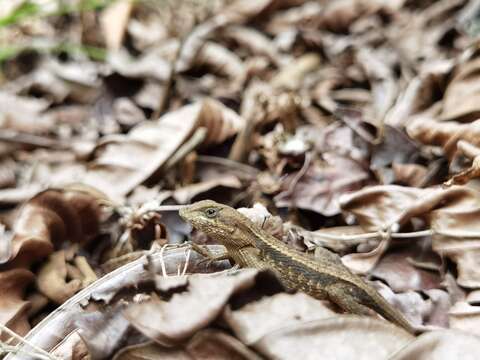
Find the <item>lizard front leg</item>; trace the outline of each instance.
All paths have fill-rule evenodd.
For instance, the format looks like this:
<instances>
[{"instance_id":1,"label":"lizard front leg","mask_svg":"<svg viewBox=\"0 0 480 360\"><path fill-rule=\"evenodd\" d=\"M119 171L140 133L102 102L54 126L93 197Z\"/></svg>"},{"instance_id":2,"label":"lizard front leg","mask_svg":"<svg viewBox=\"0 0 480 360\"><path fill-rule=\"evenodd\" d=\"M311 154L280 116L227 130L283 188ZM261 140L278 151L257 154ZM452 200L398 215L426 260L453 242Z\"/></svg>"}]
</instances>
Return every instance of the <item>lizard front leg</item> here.
<instances>
[{"instance_id":1,"label":"lizard front leg","mask_svg":"<svg viewBox=\"0 0 480 360\"><path fill-rule=\"evenodd\" d=\"M195 251L207 259L200 260L199 264L206 262L208 266L209 265L214 262L218 261L227 260L232 260L232 258L228 252L226 251L220 254L212 254L211 252L195 243L191 242L191 248Z\"/></svg>"}]
</instances>

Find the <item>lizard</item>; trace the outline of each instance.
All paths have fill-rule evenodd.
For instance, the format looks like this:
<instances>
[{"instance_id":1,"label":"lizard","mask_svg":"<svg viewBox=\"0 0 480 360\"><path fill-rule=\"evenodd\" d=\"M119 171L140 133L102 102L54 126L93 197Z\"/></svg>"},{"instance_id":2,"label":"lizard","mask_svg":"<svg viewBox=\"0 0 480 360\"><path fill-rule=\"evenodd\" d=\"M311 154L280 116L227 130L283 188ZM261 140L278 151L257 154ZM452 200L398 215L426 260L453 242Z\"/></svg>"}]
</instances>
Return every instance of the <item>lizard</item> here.
<instances>
[{"instance_id":1,"label":"lizard","mask_svg":"<svg viewBox=\"0 0 480 360\"><path fill-rule=\"evenodd\" d=\"M406 319L403 314L384 299L374 288L348 269L342 262L338 255L322 247L320 259L294 249L265 231L240 212L226 205L210 200L202 200L191 205L187 205L179 210L179 214L185 221L225 246L227 252L214 256L198 245L193 248L210 259L208 261L227 260L232 260L241 267L248 267L273 271L285 287L290 290L300 290L315 298L323 300L328 299L347 312L359 315L371 315L375 312L391 322L405 329L410 333L415 334L416 330Z\"/></svg>"}]
</instances>

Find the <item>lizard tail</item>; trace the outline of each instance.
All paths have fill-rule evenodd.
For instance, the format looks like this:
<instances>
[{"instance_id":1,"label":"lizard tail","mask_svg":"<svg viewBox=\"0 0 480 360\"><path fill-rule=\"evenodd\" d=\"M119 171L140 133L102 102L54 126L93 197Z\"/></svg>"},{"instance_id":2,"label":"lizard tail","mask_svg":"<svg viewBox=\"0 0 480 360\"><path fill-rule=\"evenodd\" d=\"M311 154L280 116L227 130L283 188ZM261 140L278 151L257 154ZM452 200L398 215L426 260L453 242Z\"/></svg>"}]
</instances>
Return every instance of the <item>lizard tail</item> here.
<instances>
[{"instance_id":1,"label":"lizard tail","mask_svg":"<svg viewBox=\"0 0 480 360\"><path fill-rule=\"evenodd\" d=\"M377 298L379 299L375 299L378 303L373 304L372 308L383 317L401 327L411 334L415 334L417 331L404 316L401 312L397 310L389 303L382 297Z\"/></svg>"}]
</instances>

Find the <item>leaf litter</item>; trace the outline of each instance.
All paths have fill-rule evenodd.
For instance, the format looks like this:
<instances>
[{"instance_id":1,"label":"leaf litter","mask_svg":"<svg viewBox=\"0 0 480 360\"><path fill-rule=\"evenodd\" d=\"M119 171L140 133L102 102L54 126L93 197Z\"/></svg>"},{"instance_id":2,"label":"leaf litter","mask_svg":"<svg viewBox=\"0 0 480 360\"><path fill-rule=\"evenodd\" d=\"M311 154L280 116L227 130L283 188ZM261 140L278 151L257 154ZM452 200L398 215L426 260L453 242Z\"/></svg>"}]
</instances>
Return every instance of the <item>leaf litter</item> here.
<instances>
[{"instance_id":1,"label":"leaf litter","mask_svg":"<svg viewBox=\"0 0 480 360\"><path fill-rule=\"evenodd\" d=\"M480 233L477 222L480 211L480 163L478 81L478 0L408 1L345 0L333 1L286 0L139 1L48 2L18 0L0 4L0 294L0 359L257 359L266 358L387 359L475 359L479 346ZM181 205L208 198L234 206L270 234L298 249L322 258L325 247L337 253L344 264L367 280L422 331L415 337L379 318L343 314L330 302L286 291L271 273L233 267L228 261L208 263L184 241L192 240L216 253L222 248L202 233L191 233L176 213Z\"/></svg>"}]
</instances>

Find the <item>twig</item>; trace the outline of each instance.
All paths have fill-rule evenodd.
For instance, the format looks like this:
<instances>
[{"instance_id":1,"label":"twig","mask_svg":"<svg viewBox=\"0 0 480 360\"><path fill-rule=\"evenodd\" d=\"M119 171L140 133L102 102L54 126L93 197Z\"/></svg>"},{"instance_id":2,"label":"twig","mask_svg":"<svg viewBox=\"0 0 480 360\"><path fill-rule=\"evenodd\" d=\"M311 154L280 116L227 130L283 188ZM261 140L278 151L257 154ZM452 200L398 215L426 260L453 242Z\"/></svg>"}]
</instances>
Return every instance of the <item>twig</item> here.
<instances>
[{"instance_id":1,"label":"twig","mask_svg":"<svg viewBox=\"0 0 480 360\"><path fill-rule=\"evenodd\" d=\"M279 197L284 197L291 196L295 190L298 183L303 177L309 169L312 157L312 154L308 151L305 155L305 159L304 163L299 171L294 177L288 189L284 192L280 194L279 193Z\"/></svg>"},{"instance_id":2,"label":"twig","mask_svg":"<svg viewBox=\"0 0 480 360\"><path fill-rule=\"evenodd\" d=\"M380 231L358 234L351 235L341 234L337 235L329 234L325 234L315 233L315 236L321 238L332 240L350 242L359 242L372 239L378 238L383 236L386 232L378 230ZM433 235L435 232L431 229L426 230L418 231L415 232L403 233L390 232L389 236L393 239L401 239L418 237L429 236ZM312 243L316 243L316 239L312 239Z\"/></svg>"}]
</instances>

